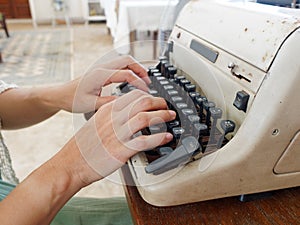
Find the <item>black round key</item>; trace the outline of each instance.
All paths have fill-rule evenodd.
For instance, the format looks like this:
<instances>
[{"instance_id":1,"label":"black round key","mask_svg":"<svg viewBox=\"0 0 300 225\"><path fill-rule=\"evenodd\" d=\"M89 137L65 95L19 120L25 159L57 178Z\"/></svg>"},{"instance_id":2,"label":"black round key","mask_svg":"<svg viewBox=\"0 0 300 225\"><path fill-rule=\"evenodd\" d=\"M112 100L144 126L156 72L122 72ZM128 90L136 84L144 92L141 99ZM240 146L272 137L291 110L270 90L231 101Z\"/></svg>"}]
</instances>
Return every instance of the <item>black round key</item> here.
<instances>
[{"instance_id":1,"label":"black round key","mask_svg":"<svg viewBox=\"0 0 300 225\"><path fill-rule=\"evenodd\" d=\"M221 127L224 132L225 135L229 133L234 131L235 127L235 123L233 121L229 120L222 120L220 124Z\"/></svg>"},{"instance_id":2,"label":"black round key","mask_svg":"<svg viewBox=\"0 0 300 225\"><path fill-rule=\"evenodd\" d=\"M205 101L207 102L203 102L203 106L206 111L206 123L209 127L210 123L210 119L211 115L209 109L215 107L215 103L211 101Z\"/></svg>"},{"instance_id":3,"label":"black round key","mask_svg":"<svg viewBox=\"0 0 300 225\"><path fill-rule=\"evenodd\" d=\"M173 67L169 67L168 70L169 78L174 78L174 77L177 73L177 68L172 66Z\"/></svg>"},{"instance_id":4,"label":"black round key","mask_svg":"<svg viewBox=\"0 0 300 225\"><path fill-rule=\"evenodd\" d=\"M190 122L191 123L195 124L193 123L199 123L200 121L200 117L196 115L190 115L189 114L188 119Z\"/></svg>"},{"instance_id":5,"label":"black round key","mask_svg":"<svg viewBox=\"0 0 300 225\"><path fill-rule=\"evenodd\" d=\"M182 97L178 96L174 96L170 99L174 102L180 102L184 99Z\"/></svg>"},{"instance_id":6,"label":"black round key","mask_svg":"<svg viewBox=\"0 0 300 225\"><path fill-rule=\"evenodd\" d=\"M150 134L156 134L161 132L161 128L158 126L152 125L154 126L150 126L149 129Z\"/></svg>"},{"instance_id":7,"label":"black round key","mask_svg":"<svg viewBox=\"0 0 300 225\"><path fill-rule=\"evenodd\" d=\"M194 127L196 131L199 136L200 137L207 134L208 130L208 128L206 124L202 123L196 123L195 122Z\"/></svg>"},{"instance_id":8,"label":"black round key","mask_svg":"<svg viewBox=\"0 0 300 225\"><path fill-rule=\"evenodd\" d=\"M148 70L157 69L155 66L150 66L149 65Z\"/></svg>"},{"instance_id":9,"label":"black round key","mask_svg":"<svg viewBox=\"0 0 300 225\"><path fill-rule=\"evenodd\" d=\"M163 88L165 90L169 90L174 89L174 86L172 85L164 85Z\"/></svg>"},{"instance_id":10,"label":"black round key","mask_svg":"<svg viewBox=\"0 0 300 225\"><path fill-rule=\"evenodd\" d=\"M215 107L215 103L211 101L205 101L204 103L203 101L203 106L206 111L209 111L209 109Z\"/></svg>"},{"instance_id":11,"label":"black round key","mask_svg":"<svg viewBox=\"0 0 300 225\"><path fill-rule=\"evenodd\" d=\"M169 81L167 80L161 80L160 83L160 85L168 85L169 83Z\"/></svg>"},{"instance_id":12,"label":"black round key","mask_svg":"<svg viewBox=\"0 0 300 225\"><path fill-rule=\"evenodd\" d=\"M169 66L170 68L170 64L168 63L164 63L163 65L162 63L162 68L161 73L162 71L163 76L167 77L167 70Z\"/></svg>"},{"instance_id":13,"label":"black round key","mask_svg":"<svg viewBox=\"0 0 300 225\"><path fill-rule=\"evenodd\" d=\"M171 64L164 64L164 76L168 78L170 78L169 69L170 68L174 66Z\"/></svg>"},{"instance_id":14,"label":"black round key","mask_svg":"<svg viewBox=\"0 0 300 225\"><path fill-rule=\"evenodd\" d=\"M221 108L213 107L208 109L210 110L209 111L211 116L213 120L212 122L210 134L211 136L211 142L216 142L216 132L217 128L216 127L217 123L218 122L216 121L222 117L222 110Z\"/></svg>"},{"instance_id":15,"label":"black round key","mask_svg":"<svg viewBox=\"0 0 300 225\"><path fill-rule=\"evenodd\" d=\"M151 76L153 76L154 73L159 73L159 70L155 68L151 69L148 70L148 75Z\"/></svg>"},{"instance_id":16,"label":"black round key","mask_svg":"<svg viewBox=\"0 0 300 225\"><path fill-rule=\"evenodd\" d=\"M184 87L186 84L190 84L190 81L186 79L181 79L179 82L180 85Z\"/></svg>"},{"instance_id":17,"label":"black round key","mask_svg":"<svg viewBox=\"0 0 300 225\"><path fill-rule=\"evenodd\" d=\"M159 72L154 72L153 74L152 72L152 76L156 77L161 76L163 75ZM158 70L157 69L157 71L158 71Z\"/></svg>"},{"instance_id":18,"label":"black round key","mask_svg":"<svg viewBox=\"0 0 300 225\"><path fill-rule=\"evenodd\" d=\"M179 127L180 123L178 120L174 120L166 123L167 125L168 130L172 131L173 128L178 127Z\"/></svg>"},{"instance_id":19,"label":"black round key","mask_svg":"<svg viewBox=\"0 0 300 225\"><path fill-rule=\"evenodd\" d=\"M194 111L192 109L186 108L184 109L182 109L183 116L184 115L186 116L194 114Z\"/></svg>"},{"instance_id":20,"label":"black round key","mask_svg":"<svg viewBox=\"0 0 300 225\"><path fill-rule=\"evenodd\" d=\"M180 138L183 133L184 135L185 130L181 127L176 127L172 129L172 132L175 139L179 139Z\"/></svg>"},{"instance_id":21,"label":"black round key","mask_svg":"<svg viewBox=\"0 0 300 225\"><path fill-rule=\"evenodd\" d=\"M199 106L203 107L203 103L207 101L207 98L203 96L198 96L200 97L196 97L195 100L196 104Z\"/></svg>"},{"instance_id":22,"label":"black round key","mask_svg":"<svg viewBox=\"0 0 300 225\"><path fill-rule=\"evenodd\" d=\"M201 97L196 97L195 100L195 102L199 109L199 115L202 120L203 114L203 103L206 102L207 102L207 98L203 96L199 96Z\"/></svg>"},{"instance_id":23,"label":"black round key","mask_svg":"<svg viewBox=\"0 0 300 225\"><path fill-rule=\"evenodd\" d=\"M189 92L189 96L191 97L194 102L196 101L194 100L198 97L200 97L200 93L198 92Z\"/></svg>"},{"instance_id":24,"label":"black round key","mask_svg":"<svg viewBox=\"0 0 300 225\"><path fill-rule=\"evenodd\" d=\"M177 103L176 106L179 110L180 109L186 108L189 106L185 103L180 102L182 103Z\"/></svg>"},{"instance_id":25,"label":"black round key","mask_svg":"<svg viewBox=\"0 0 300 225\"><path fill-rule=\"evenodd\" d=\"M156 76L156 79L157 81L166 80L166 78L162 76Z\"/></svg>"},{"instance_id":26,"label":"black round key","mask_svg":"<svg viewBox=\"0 0 300 225\"><path fill-rule=\"evenodd\" d=\"M158 91L153 89L151 89L147 92L150 94L154 96L157 96L158 95Z\"/></svg>"},{"instance_id":27,"label":"black round key","mask_svg":"<svg viewBox=\"0 0 300 225\"><path fill-rule=\"evenodd\" d=\"M222 117L222 109L215 107L211 107L213 108L209 108L210 113L212 118L214 119L218 119Z\"/></svg>"},{"instance_id":28,"label":"black round key","mask_svg":"<svg viewBox=\"0 0 300 225\"><path fill-rule=\"evenodd\" d=\"M181 76L177 75L179 76L174 76L174 79L175 83L179 84L180 80L185 79L185 76L179 75Z\"/></svg>"},{"instance_id":29,"label":"black round key","mask_svg":"<svg viewBox=\"0 0 300 225\"><path fill-rule=\"evenodd\" d=\"M164 76L164 65L169 63L168 62L167 60L162 60L160 64L161 64L161 67L157 69L160 69L160 71Z\"/></svg>"},{"instance_id":30,"label":"black round key","mask_svg":"<svg viewBox=\"0 0 300 225\"><path fill-rule=\"evenodd\" d=\"M170 90L166 93L169 93L167 94L171 96L178 95L178 91L174 90Z\"/></svg>"},{"instance_id":31,"label":"black round key","mask_svg":"<svg viewBox=\"0 0 300 225\"><path fill-rule=\"evenodd\" d=\"M168 60L167 56L159 56L158 61L159 59L159 62L163 61L167 61Z\"/></svg>"},{"instance_id":32,"label":"black round key","mask_svg":"<svg viewBox=\"0 0 300 225\"><path fill-rule=\"evenodd\" d=\"M195 92L196 89L196 85L194 84L185 84L184 87L185 91L190 92Z\"/></svg>"},{"instance_id":33,"label":"black round key","mask_svg":"<svg viewBox=\"0 0 300 225\"><path fill-rule=\"evenodd\" d=\"M235 123L233 121L229 120L222 120L220 123L221 128L223 131L223 133L219 139L217 144L217 148L221 148L223 143L223 141L225 137L228 133L233 132L235 128Z\"/></svg>"}]
</instances>

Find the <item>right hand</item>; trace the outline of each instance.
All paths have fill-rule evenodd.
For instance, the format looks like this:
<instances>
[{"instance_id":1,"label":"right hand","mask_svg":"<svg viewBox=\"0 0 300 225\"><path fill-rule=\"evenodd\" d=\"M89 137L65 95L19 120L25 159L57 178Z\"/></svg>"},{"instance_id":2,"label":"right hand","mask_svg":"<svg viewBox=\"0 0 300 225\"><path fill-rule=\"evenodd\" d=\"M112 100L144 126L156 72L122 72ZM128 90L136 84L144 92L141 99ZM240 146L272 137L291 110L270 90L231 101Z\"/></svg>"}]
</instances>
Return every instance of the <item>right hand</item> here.
<instances>
[{"instance_id":1,"label":"right hand","mask_svg":"<svg viewBox=\"0 0 300 225\"><path fill-rule=\"evenodd\" d=\"M151 149L169 142L173 138L172 134L165 132L151 135L147 135L134 136L138 131L151 125L168 121L174 120L177 114L173 111L167 110L167 105L164 99L160 98L154 97L140 90L134 90L109 103L102 106L92 118L84 126L75 136L77 144L82 156L90 169L89 174L94 176L87 175L81 179L87 184L107 176L119 168L133 155L140 151Z\"/></svg>"}]
</instances>

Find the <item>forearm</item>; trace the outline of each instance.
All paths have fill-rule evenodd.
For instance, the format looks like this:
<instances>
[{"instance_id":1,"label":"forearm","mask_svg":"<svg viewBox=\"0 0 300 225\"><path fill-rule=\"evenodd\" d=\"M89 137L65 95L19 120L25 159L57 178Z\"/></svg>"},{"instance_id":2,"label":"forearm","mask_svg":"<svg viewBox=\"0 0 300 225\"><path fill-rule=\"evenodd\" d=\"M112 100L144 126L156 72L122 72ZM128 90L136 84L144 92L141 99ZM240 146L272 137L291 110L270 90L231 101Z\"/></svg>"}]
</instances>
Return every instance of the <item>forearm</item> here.
<instances>
[{"instance_id":1,"label":"forearm","mask_svg":"<svg viewBox=\"0 0 300 225\"><path fill-rule=\"evenodd\" d=\"M40 122L50 117L56 113L60 110L59 104L61 99L58 95L59 92L56 90L60 87L38 87L36 88L23 88L11 89L6 91L0 95L0 117L2 121L2 125L4 129L14 129L26 127Z\"/></svg>"},{"instance_id":2,"label":"forearm","mask_svg":"<svg viewBox=\"0 0 300 225\"><path fill-rule=\"evenodd\" d=\"M80 175L85 176L85 171L89 170L82 158L74 140L71 140L60 152L42 166L35 171L11 192L0 204L0 220L2 225L34 225L49 224L56 214L69 199L86 184L81 179Z\"/></svg>"}]
</instances>

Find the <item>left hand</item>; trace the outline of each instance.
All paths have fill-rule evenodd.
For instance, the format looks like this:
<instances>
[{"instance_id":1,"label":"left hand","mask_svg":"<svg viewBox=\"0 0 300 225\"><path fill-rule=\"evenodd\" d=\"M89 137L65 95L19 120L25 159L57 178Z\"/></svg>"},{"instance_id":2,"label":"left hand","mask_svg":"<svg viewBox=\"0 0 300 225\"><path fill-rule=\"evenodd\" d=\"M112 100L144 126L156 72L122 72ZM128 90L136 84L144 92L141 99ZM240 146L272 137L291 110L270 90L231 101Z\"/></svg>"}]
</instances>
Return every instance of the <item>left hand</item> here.
<instances>
[{"instance_id":1,"label":"left hand","mask_svg":"<svg viewBox=\"0 0 300 225\"><path fill-rule=\"evenodd\" d=\"M144 91L148 90L147 86L150 82L146 69L134 59L130 56L122 56L108 63L94 66L83 76L65 84L59 87L58 91L59 95L57 99L60 103L60 108L70 112L80 113L89 112L97 109L101 106L115 99L115 96L101 96L102 88L107 85L113 83L127 82Z\"/></svg>"}]
</instances>

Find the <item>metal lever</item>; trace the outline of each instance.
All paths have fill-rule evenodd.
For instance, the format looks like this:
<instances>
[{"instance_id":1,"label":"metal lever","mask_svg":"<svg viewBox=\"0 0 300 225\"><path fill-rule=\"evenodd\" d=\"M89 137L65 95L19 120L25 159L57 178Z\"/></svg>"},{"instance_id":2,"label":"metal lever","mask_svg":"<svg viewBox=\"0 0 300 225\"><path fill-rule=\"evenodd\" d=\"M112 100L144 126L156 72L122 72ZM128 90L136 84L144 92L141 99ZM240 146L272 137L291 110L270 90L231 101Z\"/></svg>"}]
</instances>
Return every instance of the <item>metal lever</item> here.
<instances>
[{"instance_id":1,"label":"metal lever","mask_svg":"<svg viewBox=\"0 0 300 225\"><path fill-rule=\"evenodd\" d=\"M251 80L244 76L240 74L237 74L235 71L235 70L238 66L232 62L231 61L228 65L228 67L230 70L232 75L236 77L241 80L243 79L250 83L251 83Z\"/></svg>"},{"instance_id":2,"label":"metal lever","mask_svg":"<svg viewBox=\"0 0 300 225\"><path fill-rule=\"evenodd\" d=\"M167 171L182 165L186 164L190 159L194 152L199 149L200 146L197 139L193 136L189 136L184 138L181 142L182 144L173 151L170 153L163 156L152 162L147 166L145 168L146 173L152 173L156 175Z\"/></svg>"}]
</instances>

